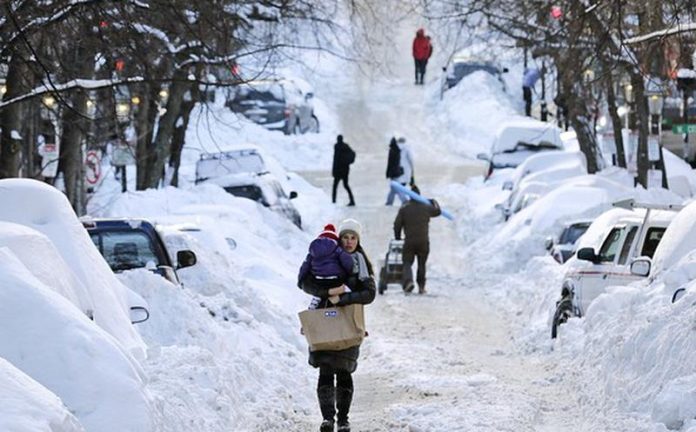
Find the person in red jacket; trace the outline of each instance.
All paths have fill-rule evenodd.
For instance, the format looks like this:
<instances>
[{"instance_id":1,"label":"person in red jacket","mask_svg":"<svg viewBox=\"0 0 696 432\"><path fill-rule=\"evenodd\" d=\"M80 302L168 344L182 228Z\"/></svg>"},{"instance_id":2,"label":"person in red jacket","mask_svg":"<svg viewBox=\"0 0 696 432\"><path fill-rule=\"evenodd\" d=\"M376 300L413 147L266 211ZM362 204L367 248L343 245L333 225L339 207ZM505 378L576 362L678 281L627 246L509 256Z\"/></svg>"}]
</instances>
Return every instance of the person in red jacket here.
<instances>
[{"instance_id":1,"label":"person in red jacket","mask_svg":"<svg viewBox=\"0 0 696 432\"><path fill-rule=\"evenodd\" d=\"M428 60L432 53L432 46L430 41L430 37L426 36L424 29L420 28L417 32L413 42L412 51L415 63L415 84L424 84L424 77Z\"/></svg>"}]
</instances>

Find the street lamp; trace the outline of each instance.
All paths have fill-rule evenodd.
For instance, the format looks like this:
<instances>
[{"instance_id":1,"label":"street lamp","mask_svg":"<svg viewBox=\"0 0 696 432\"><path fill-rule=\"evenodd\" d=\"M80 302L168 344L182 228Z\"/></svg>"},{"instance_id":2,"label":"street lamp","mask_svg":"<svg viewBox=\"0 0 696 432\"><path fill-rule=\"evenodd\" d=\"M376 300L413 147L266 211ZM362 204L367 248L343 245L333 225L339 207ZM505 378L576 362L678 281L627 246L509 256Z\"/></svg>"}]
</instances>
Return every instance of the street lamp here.
<instances>
[{"instance_id":1,"label":"street lamp","mask_svg":"<svg viewBox=\"0 0 696 432\"><path fill-rule=\"evenodd\" d=\"M629 83L624 84L624 93L626 104L626 129L630 129L630 120L631 106L634 101L633 86Z\"/></svg>"},{"instance_id":2,"label":"street lamp","mask_svg":"<svg viewBox=\"0 0 696 432\"><path fill-rule=\"evenodd\" d=\"M661 123L662 111L664 103L664 97L660 94L654 94L649 96L648 101L648 105L650 116L650 128L651 134L654 134L660 136L662 131Z\"/></svg>"},{"instance_id":3,"label":"street lamp","mask_svg":"<svg viewBox=\"0 0 696 432\"><path fill-rule=\"evenodd\" d=\"M688 99L690 95L696 87L696 71L686 68L682 68L677 71L677 88L682 91L683 97L683 114L684 150L684 159L690 159L691 155L688 140L689 131L688 114Z\"/></svg>"}]
</instances>

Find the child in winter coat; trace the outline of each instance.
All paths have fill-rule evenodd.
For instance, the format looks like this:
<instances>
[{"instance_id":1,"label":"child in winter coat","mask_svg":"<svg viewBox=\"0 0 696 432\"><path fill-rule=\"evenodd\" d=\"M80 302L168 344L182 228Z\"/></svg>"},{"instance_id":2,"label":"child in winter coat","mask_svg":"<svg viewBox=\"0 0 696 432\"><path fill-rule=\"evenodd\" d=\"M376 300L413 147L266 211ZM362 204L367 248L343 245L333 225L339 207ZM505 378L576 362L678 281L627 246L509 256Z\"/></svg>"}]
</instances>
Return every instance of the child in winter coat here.
<instances>
[{"instance_id":1,"label":"child in winter coat","mask_svg":"<svg viewBox=\"0 0 696 432\"><path fill-rule=\"evenodd\" d=\"M331 288L340 286L345 283L347 277L353 273L356 265L353 256L345 251L338 243L339 239L333 224L327 224L317 238L310 243L309 248L309 252L306 257L300 268L298 276L298 285L308 274L312 275L318 286L324 288ZM308 309L314 309L318 307L321 300L319 297L313 297Z\"/></svg>"}]
</instances>

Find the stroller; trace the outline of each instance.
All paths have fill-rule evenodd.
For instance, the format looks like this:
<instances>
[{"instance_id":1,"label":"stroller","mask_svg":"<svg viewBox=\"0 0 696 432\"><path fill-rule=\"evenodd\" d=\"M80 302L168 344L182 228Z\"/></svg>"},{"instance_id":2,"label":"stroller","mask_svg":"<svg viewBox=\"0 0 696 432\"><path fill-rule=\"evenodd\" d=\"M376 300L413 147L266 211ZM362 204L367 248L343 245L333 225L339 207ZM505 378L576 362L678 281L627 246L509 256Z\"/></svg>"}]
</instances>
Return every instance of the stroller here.
<instances>
[{"instance_id":1,"label":"stroller","mask_svg":"<svg viewBox=\"0 0 696 432\"><path fill-rule=\"evenodd\" d=\"M378 293L383 294L386 290L389 283L402 283L403 262L402 255L404 240L390 240L388 250L385 257L384 264L380 271L378 286Z\"/></svg>"}]
</instances>

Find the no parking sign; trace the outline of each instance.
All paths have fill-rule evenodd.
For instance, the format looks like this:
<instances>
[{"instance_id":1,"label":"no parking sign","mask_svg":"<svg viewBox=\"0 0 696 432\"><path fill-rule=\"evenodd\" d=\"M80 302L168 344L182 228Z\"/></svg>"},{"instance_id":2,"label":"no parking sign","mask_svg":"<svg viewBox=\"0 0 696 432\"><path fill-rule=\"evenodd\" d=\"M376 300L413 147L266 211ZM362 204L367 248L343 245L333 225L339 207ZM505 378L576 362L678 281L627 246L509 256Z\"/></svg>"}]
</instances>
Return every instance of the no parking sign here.
<instances>
[{"instance_id":1,"label":"no parking sign","mask_svg":"<svg viewBox=\"0 0 696 432\"><path fill-rule=\"evenodd\" d=\"M90 150L86 152L85 161L85 179L89 185L95 185L99 180L101 176L101 160L99 155L96 150Z\"/></svg>"}]
</instances>

